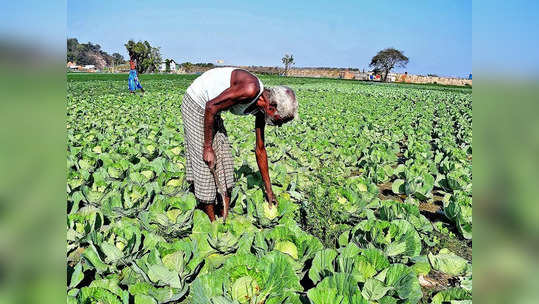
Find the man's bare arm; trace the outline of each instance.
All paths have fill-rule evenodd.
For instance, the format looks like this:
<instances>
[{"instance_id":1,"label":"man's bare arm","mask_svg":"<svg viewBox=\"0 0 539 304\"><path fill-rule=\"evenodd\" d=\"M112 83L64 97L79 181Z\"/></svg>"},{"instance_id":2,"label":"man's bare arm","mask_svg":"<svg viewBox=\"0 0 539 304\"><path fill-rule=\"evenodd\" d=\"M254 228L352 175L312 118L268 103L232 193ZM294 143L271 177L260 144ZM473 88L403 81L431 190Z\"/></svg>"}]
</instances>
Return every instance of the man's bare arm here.
<instances>
[{"instance_id":1,"label":"man's bare arm","mask_svg":"<svg viewBox=\"0 0 539 304\"><path fill-rule=\"evenodd\" d=\"M224 91L218 96L208 102L207 101L204 118L204 131L203 156L204 160L212 170L215 164L215 156L212 148L213 138L213 128L216 115L220 112L228 109L238 103L249 100L256 97L258 90L257 85L246 84L248 85L233 85Z\"/></svg>"},{"instance_id":2,"label":"man's bare arm","mask_svg":"<svg viewBox=\"0 0 539 304\"><path fill-rule=\"evenodd\" d=\"M264 114L260 113L256 117L255 125L256 139L255 153L257 162L265 187L267 198L269 203L277 203L274 196L271 186L271 183L269 175L268 168L267 153L265 147L264 139L265 119Z\"/></svg>"},{"instance_id":3,"label":"man's bare arm","mask_svg":"<svg viewBox=\"0 0 539 304\"><path fill-rule=\"evenodd\" d=\"M204 147L212 147L212 142L213 134L212 134L215 115L222 111L226 110L237 104L255 97L257 93L255 87L251 85L235 85L237 86L232 86L213 99L207 102L205 111L204 122Z\"/></svg>"}]
</instances>

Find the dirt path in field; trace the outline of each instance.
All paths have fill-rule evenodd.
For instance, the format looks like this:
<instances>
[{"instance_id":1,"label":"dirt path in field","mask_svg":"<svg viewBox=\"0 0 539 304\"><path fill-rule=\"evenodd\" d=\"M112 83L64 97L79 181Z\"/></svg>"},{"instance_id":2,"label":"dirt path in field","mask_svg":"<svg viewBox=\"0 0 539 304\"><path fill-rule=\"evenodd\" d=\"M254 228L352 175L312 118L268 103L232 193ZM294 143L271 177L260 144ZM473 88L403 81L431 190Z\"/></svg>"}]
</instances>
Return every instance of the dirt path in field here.
<instances>
[{"instance_id":1,"label":"dirt path in field","mask_svg":"<svg viewBox=\"0 0 539 304\"><path fill-rule=\"evenodd\" d=\"M437 190L433 190L433 197L430 201L419 202L419 210L431 223L440 222L445 223L448 228L456 237L452 238L447 234L436 231L434 232L440 241L439 245L434 248L435 252L442 248L447 248L456 254L471 262L472 260L472 241L464 239L457 230L454 224L449 221L443 212L443 196ZM378 198L382 200L392 200L402 202L404 202L407 196L393 193L392 188L392 181L378 185L379 189L379 193Z\"/></svg>"},{"instance_id":2,"label":"dirt path in field","mask_svg":"<svg viewBox=\"0 0 539 304\"><path fill-rule=\"evenodd\" d=\"M390 181L385 183L378 185L379 190L379 194L378 197L382 200L393 200L397 201L404 202L404 199L406 199L406 195L400 195L393 193L392 188L392 182Z\"/></svg>"},{"instance_id":3,"label":"dirt path in field","mask_svg":"<svg viewBox=\"0 0 539 304\"><path fill-rule=\"evenodd\" d=\"M392 182L386 182L386 183L378 185L379 193L378 197L382 200L393 200L397 201L404 202L407 196L403 194L397 194L393 193L392 188ZM441 212L443 204L442 201L443 197L435 194L432 201L422 202L419 203L419 210L422 212L426 212L435 214Z\"/></svg>"}]
</instances>

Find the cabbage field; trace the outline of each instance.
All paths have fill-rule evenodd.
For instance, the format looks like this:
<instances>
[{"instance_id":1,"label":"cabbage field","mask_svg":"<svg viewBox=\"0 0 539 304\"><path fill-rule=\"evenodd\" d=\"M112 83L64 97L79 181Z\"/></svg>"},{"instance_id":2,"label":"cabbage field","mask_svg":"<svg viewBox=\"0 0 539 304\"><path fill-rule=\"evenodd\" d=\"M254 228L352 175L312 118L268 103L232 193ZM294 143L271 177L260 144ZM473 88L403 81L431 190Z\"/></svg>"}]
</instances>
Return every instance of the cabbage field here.
<instances>
[{"instance_id":1,"label":"cabbage field","mask_svg":"<svg viewBox=\"0 0 539 304\"><path fill-rule=\"evenodd\" d=\"M143 97L128 94L127 75L67 74L67 303L192 303L196 304L279 303L347 304L370 303L472 303L472 89L426 85L365 83L357 81L260 76L266 86L286 84L295 90L300 106L299 119L280 128L266 127L266 141L271 179L279 204L277 209L269 209L264 200L263 186L254 155L254 117L223 116L234 154L236 186L233 190L231 212L226 222L210 222L187 189L184 166L183 128L180 107L183 94L195 75L142 75L140 79L147 92Z\"/></svg>"}]
</instances>

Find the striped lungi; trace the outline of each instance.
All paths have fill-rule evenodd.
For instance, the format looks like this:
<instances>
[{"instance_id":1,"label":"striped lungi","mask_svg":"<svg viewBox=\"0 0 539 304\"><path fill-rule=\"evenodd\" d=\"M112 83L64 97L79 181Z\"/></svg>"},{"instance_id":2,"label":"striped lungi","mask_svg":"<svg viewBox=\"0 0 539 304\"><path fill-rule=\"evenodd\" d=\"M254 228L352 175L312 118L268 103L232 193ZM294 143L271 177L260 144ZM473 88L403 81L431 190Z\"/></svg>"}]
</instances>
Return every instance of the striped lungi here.
<instances>
[{"instance_id":1,"label":"striped lungi","mask_svg":"<svg viewBox=\"0 0 539 304\"><path fill-rule=\"evenodd\" d=\"M184 127L184 140L186 155L186 180L190 183L194 183L195 196L199 202L206 203L214 203L217 191L224 195L225 191L232 189L234 181L233 179L234 167L233 158L230 146L221 116L219 114L215 116L213 133L214 135L212 146L214 150L216 158L215 172L217 176L217 182L215 179L208 166L203 159L204 127L204 116L205 110L193 100L191 96L186 93L183 97L182 108L181 108Z\"/></svg>"}]
</instances>

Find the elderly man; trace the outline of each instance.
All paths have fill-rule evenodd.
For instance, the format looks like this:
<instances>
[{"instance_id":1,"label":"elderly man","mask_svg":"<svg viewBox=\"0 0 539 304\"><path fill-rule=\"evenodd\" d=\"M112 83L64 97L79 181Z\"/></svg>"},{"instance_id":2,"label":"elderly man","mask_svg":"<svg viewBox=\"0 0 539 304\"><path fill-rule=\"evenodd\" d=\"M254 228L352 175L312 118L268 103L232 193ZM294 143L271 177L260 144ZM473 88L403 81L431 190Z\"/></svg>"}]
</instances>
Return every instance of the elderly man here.
<instances>
[{"instance_id":1,"label":"elderly man","mask_svg":"<svg viewBox=\"0 0 539 304\"><path fill-rule=\"evenodd\" d=\"M278 86L270 88L264 88L263 84L257 77L245 70L227 67L211 69L199 76L188 88L183 98L182 109L185 137L184 137L186 160L186 179L191 185L192 191L211 221L215 221L216 194L220 194L223 202L222 211L222 217L226 220L230 201L230 195L233 184L233 158L227 136L220 113L227 110L236 115L254 115L256 136L255 153L257 162L265 187L267 200L272 205L276 205L277 201L272 190L268 170L267 156L264 143L264 133L265 125L279 126L297 117L298 104L292 89L284 86Z\"/></svg>"}]
</instances>

